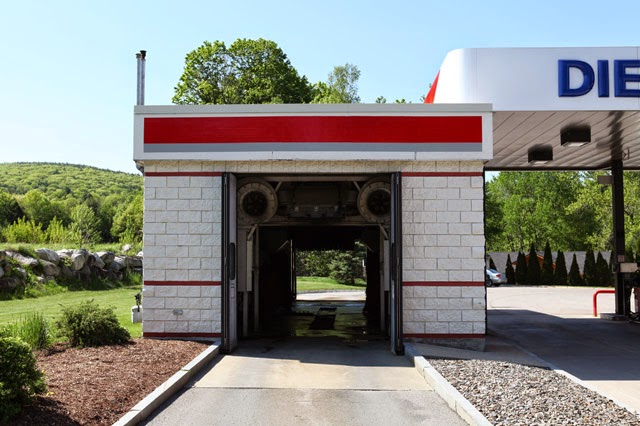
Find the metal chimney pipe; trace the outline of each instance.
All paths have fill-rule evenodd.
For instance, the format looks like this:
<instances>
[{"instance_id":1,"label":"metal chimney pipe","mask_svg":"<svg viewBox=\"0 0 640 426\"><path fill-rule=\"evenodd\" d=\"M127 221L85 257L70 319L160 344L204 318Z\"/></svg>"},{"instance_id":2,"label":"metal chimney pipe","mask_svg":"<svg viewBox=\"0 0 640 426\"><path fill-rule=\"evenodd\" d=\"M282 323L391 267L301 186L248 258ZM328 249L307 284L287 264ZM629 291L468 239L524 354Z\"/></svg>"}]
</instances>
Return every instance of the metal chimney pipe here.
<instances>
[{"instance_id":1,"label":"metal chimney pipe","mask_svg":"<svg viewBox=\"0 0 640 426\"><path fill-rule=\"evenodd\" d=\"M145 72L146 54L146 50L142 50L136 54L137 62L137 105L144 105L145 89Z\"/></svg>"}]
</instances>

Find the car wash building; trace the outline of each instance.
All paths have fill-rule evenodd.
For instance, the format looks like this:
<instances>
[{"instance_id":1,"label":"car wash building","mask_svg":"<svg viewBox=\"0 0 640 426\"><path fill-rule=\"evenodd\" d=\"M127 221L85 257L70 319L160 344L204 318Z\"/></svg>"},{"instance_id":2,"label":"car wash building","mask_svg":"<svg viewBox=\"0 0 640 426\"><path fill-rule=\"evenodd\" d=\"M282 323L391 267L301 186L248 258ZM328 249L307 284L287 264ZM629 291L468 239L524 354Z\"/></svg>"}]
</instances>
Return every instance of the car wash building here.
<instances>
[{"instance_id":1,"label":"car wash building","mask_svg":"<svg viewBox=\"0 0 640 426\"><path fill-rule=\"evenodd\" d=\"M624 168L639 168L640 156L632 155L640 140L640 53L638 48L585 48L577 49L461 49L448 54L424 104L136 106L135 115L134 158L144 172L144 337L219 338L227 351L233 350L244 338L265 335L275 321L283 321L296 299L295 257L299 250L351 249L357 240L367 248L366 321L374 322L395 353L402 353L404 341L411 340L482 349L486 331L484 208L484 173L488 170L573 169L612 169L614 178Z\"/></svg>"}]
</instances>

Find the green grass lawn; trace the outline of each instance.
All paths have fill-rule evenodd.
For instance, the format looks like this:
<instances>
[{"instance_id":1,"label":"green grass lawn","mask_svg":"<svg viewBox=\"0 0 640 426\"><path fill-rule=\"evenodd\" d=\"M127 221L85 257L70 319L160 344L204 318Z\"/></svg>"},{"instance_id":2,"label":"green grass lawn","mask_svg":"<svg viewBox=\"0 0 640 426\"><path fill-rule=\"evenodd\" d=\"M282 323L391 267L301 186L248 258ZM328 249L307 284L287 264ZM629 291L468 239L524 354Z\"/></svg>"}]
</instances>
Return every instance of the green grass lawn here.
<instances>
[{"instance_id":1,"label":"green grass lawn","mask_svg":"<svg viewBox=\"0 0 640 426\"><path fill-rule=\"evenodd\" d=\"M297 290L299 293L304 292L338 290L366 290L366 281L359 279L354 286L350 285L341 284L330 278L326 277L297 277Z\"/></svg>"},{"instance_id":2,"label":"green grass lawn","mask_svg":"<svg viewBox=\"0 0 640 426\"><path fill-rule=\"evenodd\" d=\"M133 337L140 337L142 333L141 323L131 324L131 308L135 303L135 295L139 290L140 286L132 286L108 290L92 290L66 291L56 294L38 297L12 300L0 300L0 327L16 321L30 313L35 312L41 313L47 320L54 321L59 317L63 307L76 305L88 300L93 299L100 307L114 307L120 324L127 328ZM356 281L356 286L340 284L328 277L297 277L297 288L299 292L338 290L365 290L367 284L362 280Z\"/></svg>"},{"instance_id":3,"label":"green grass lawn","mask_svg":"<svg viewBox=\"0 0 640 426\"><path fill-rule=\"evenodd\" d=\"M76 305L92 298L100 307L113 307L120 324L129 330L132 337L140 337L142 333L141 323L131 324L131 307L135 305L135 294L140 290L139 286L107 290L96 290L70 291L42 297L0 301L0 326L17 321L20 317L32 312L39 312L46 318L52 321L58 318L63 307Z\"/></svg>"}]
</instances>

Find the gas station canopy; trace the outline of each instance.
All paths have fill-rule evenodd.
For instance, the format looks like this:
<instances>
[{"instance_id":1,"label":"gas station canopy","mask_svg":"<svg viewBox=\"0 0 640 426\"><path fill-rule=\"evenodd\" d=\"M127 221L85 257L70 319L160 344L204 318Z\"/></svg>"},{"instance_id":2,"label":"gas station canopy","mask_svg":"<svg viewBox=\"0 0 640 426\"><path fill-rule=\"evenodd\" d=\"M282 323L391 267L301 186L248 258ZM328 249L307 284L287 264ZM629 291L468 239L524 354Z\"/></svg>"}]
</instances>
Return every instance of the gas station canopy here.
<instances>
[{"instance_id":1,"label":"gas station canopy","mask_svg":"<svg viewBox=\"0 0 640 426\"><path fill-rule=\"evenodd\" d=\"M524 170L531 169L564 170L588 170L609 169L613 160L622 160L624 169L640 169L640 47L600 47L596 48L533 48L461 49L450 52L446 57L426 99L425 103L446 104L484 103L493 105L493 158L485 163L485 170Z\"/></svg>"}]
</instances>

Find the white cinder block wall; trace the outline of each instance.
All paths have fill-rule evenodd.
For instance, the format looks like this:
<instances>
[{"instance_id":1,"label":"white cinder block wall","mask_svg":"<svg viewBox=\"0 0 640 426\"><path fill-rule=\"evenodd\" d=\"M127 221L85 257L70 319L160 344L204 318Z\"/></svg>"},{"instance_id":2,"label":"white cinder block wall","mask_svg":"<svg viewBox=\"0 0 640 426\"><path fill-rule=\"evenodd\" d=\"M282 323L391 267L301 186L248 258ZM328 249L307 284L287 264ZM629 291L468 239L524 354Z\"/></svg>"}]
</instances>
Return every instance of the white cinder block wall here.
<instances>
[{"instance_id":1,"label":"white cinder block wall","mask_svg":"<svg viewBox=\"0 0 640 426\"><path fill-rule=\"evenodd\" d=\"M143 335L147 337L220 337L221 328L221 178L219 172L204 168L202 163L176 162L146 162L145 166L144 249Z\"/></svg>"},{"instance_id":2,"label":"white cinder block wall","mask_svg":"<svg viewBox=\"0 0 640 426\"><path fill-rule=\"evenodd\" d=\"M482 161L457 162L375 161L324 162L303 161L231 162L145 161L144 263L144 313L143 332L146 337L219 337L221 330L221 172L283 173L385 173L403 171L403 314L405 338L480 349L484 347L485 321L483 192Z\"/></svg>"},{"instance_id":3,"label":"white cinder block wall","mask_svg":"<svg viewBox=\"0 0 640 426\"><path fill-rule=\"evenodd\" d=\"M453 346L483 349L486 323L486 303L484 282L485 252L483 206L484 194L482 164L475 162L439 162L435 171L417 171L403 173L403 325L405 338Z\"/></svg>"}]
</instances>

